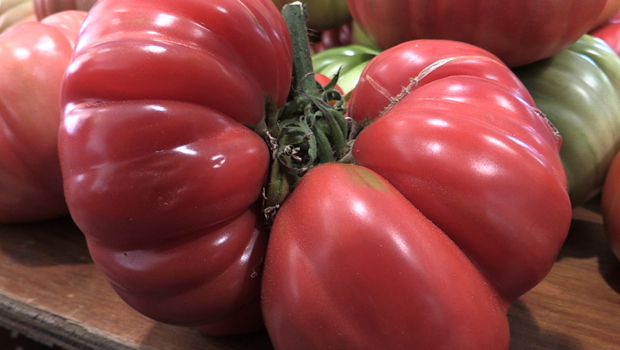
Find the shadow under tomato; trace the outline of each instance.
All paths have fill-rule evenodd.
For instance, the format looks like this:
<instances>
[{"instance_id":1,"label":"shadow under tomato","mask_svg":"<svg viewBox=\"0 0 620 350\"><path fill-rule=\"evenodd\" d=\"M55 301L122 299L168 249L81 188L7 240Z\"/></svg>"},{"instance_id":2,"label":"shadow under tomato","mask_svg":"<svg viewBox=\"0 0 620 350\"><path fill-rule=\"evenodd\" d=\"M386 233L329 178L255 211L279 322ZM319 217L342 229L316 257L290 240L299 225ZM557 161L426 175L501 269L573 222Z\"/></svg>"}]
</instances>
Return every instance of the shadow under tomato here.
<instances>
[{"instance_id":1,"label":"shadow under tomato","mask_svg":"<svg viewBox=\"0 0 620 350\"><path fill-rule=\"evenodd\" d=\"M0 349L7 350L62 350L55 346L48 346L44 344L38 342L16 332L5 328L0 326Z\"/></svg>"},{"instance_id":2,"label":"shadow under tomato","mask_svg":"<svg viewBox=\"0 0 620 350\"><path fill-rule=\"evenodd\" d=\"M0 249L3 255L7 256L12 262L27 266L51 266L65 264L79 264L92 263L85 239L82 233L68 216L41 222L13 224L0 224Z\"/></svg>"},{"instance_id":3,"label":"shadow under tomato","mask_svg":"<svg viewBox=\"0 0 620 350\"><path fill-rule=\"evenodd\" d=\"M211 337L199 331L198 329L173 326L160 323L156 323L141 342L141 345L145 348L154 348L163 344L170 343L170 335L174 334L177 339L174 340L176 347L188 350L219 349L252 350L274 350L273 346L266 331L259 331L251 333L233 336Z\"/></svg>"},{"instance_id":4,"label":"shadow under tomato","mask_svg":"<svg viewBox=\"0 0 620 350\"><path fill-rule=\"evenodd\" d=\"M610 249L600 253L598 262L599 264L599 270L602 276L606 282L616 293L620 294L620 261L613 253Z\"/></svg>"},{"instance_id":5,"label":"shadow under tomato","mask_svg":"<svg viewBox=\"0 0 620 350\"><path fill-rule=\"evenodd\" d=\"M570 229L566 239L558 255L557 261L567 257L578 258L590 258L598 256L603 252L609 249L608 243L605 238L605 233L602 223L579 219L572 219Z\"/></svg>"},{"instance_id":6,"label":"shadow under tomato","mask_svg":"<svg viewBox=\"0 0 620 350\"><path fill-rule=\"evenodd\" d=\"M543 329L538 325L527 306L522 302L518 300L511 305L508 314L508 318L510 326L511 336L510 350L585 350L583 346L579 344L579 341L569 335Z\"/></svg>"},{"instance_id":7,"label":"shadow under tomato","mask_svg":"<svg viewBox=\"0 0 620 350\"><path fill-rule=\"evenodd\" d=\"M566 258L596 258L598 263L599 271L601 275L609 286L620 295L620 262L613 252L606 237L605 230L600 217L593 216L594 220L590 220L586 218L576 218L572 220L570 229L567 237L558 255L556 262ZM587 208L592 215L600 215L600 208L596 207L597 201L592 201Z\"/></svg>"}]
</instances>

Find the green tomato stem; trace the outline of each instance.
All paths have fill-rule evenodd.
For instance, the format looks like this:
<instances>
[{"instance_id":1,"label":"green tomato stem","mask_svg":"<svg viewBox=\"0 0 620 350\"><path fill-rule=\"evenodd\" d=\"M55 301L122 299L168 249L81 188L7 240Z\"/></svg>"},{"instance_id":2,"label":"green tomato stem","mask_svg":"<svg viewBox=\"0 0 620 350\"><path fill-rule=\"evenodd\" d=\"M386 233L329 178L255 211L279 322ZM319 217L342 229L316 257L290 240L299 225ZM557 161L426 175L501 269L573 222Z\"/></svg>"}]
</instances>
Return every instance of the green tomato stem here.
<instances>
[{"instance_id":1,"label":"green tomato stem","mask_svg":"<svg viewBox=\"0 0 620 350\"><path fill-rule=\"evenodd\" d=\"M337 80L323 88L315 79L309 41L307 33L305 10L302 2L293 2L282 7L282 14L290 33L293 52L293 70L292 84L286 104L275 116L268 117L266 121L266 137L272 153L272 161L270 178L265 191L265 215L270 223L278 209L305 173L318 164L351 159L346 155L350 152L349 126L343 115L345 110L344 99L341 94L333 89Z\"/></svg>"},{"instance_id":2,"label":"green tomato stem","mask_svg":"<svg viewBox=\"0 0 620 350\"><path fill-rule=\"evenodd\" d=\"M302 91L316 96L320 96L320 92L317 87L312 63L310 46L307 34L306 17L306 13L304 5L301 2L297 1L283 6L282 11L282 15L287 25L291 39L293 51L293 75L292 90L301 93Z\"/></svg>"}]
</instances>

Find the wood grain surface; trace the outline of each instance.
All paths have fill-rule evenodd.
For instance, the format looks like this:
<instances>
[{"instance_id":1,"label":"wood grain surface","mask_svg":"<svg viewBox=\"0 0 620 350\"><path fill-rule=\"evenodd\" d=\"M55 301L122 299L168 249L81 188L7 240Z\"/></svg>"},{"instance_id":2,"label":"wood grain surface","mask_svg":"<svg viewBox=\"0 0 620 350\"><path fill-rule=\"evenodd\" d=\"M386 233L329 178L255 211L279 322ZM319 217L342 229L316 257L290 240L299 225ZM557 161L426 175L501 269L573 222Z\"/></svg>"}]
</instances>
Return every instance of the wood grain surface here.
<instances>
[{"instance_id":1,"label":"wood grain surface","mask_svg":"<svg viewBox=\"0 0 620 350\"><path fill-rule=\"evenodd\" d=\"M0 225L0 325L17 331L42 343L72 350L218 350L273 349L265 332L236 337L212 338L191 329L160 324L141 315L123 303L112 290L103 276L90 259L82 234L68 217L36 224ZM508 313L511 330L511 350L605 350L620 349L620 262L614 257L605 240L600 215L579 207L575 213L570 233L553 269L543 282L514 303Z\"/></svg>"}]
</instances>

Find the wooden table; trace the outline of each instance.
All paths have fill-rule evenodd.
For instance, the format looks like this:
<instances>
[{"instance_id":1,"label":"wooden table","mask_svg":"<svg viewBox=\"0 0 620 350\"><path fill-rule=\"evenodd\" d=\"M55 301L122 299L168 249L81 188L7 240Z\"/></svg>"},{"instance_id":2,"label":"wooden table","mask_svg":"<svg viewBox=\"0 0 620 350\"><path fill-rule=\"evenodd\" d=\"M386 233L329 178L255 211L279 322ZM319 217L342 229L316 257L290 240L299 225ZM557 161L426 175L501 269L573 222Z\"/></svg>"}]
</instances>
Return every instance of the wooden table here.
<instances>
[{"instance_id":1,"label":"wooden table","mask_svg":"<svg viewBox=\"0 0 620 350\"><path fill-rule=\"evenodd\" d=\"M116 296L90 258L82 234L69 219L59 219L37 224L0 225L0 325L17 331L48 345L57 345L65 349L120 350L217 350L272 349L266 332L231 338L210 338L194 330L161 324L146 318L127 306ZM508 314L512 335L511 350L591 350L620 349L620 262L614 257L605 240L600 216L580 207L575 213L571 231L552 271L543 282L513 304Z\"/></svg>"}]
</instances>

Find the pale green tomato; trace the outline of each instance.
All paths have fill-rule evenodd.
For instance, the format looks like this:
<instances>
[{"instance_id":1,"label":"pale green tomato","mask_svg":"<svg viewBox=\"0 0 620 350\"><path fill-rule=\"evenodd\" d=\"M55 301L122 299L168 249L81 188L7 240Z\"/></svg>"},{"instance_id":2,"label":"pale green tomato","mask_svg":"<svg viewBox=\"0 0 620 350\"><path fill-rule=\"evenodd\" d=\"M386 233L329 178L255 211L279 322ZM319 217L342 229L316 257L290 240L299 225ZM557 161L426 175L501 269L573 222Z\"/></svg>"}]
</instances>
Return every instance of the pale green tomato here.
<instances>
[{"instance_id":1,"label":"pale green tomato","mask_svg":"<svg viewBox=\"0 0 620 350\"><path fill-rule=\"evenodd\" d=\"M563 139L560 154L567 175L569 195L573 206L581 205L590 198L599 193L613 157L620 149L620 58L601 40L585 34L581 39L565 50L548 59L518 68L514 70L531 94L537 106L558 130Z\"/></svg>"}]
</instances>

